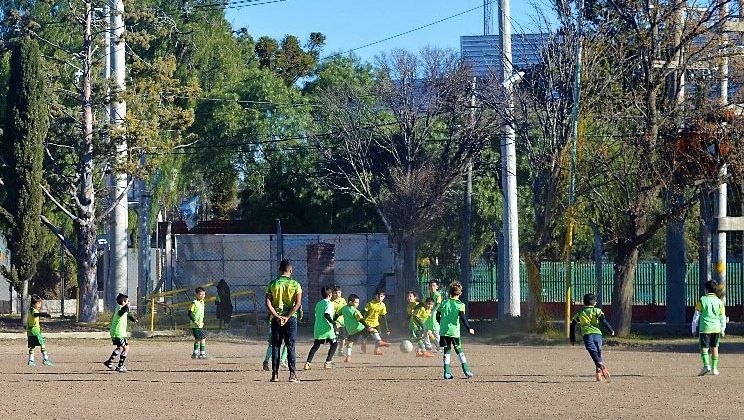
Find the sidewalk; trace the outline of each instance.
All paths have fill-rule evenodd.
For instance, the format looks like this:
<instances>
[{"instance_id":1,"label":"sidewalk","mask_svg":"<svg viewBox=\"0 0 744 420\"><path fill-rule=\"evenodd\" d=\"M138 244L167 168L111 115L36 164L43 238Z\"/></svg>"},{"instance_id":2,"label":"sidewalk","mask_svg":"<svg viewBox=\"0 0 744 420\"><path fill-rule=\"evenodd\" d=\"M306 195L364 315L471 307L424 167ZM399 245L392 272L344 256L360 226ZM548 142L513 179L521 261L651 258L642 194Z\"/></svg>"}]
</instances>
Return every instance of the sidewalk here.
<instances>
[{"instance_id":1,"label":"sidewalk","mask_svg":"<svg viewBox=\"0 0 744 420\"><path fill-rule=\"evenodd\" d=\"M109 331L91 331L89 332L46 332L42 334L45 339L109 339L110 335ZM28 335L24 332L17 332L12 333L4 332L0 334L0 339L21 339L25 340Z\"/></svg>"}]
</instances>

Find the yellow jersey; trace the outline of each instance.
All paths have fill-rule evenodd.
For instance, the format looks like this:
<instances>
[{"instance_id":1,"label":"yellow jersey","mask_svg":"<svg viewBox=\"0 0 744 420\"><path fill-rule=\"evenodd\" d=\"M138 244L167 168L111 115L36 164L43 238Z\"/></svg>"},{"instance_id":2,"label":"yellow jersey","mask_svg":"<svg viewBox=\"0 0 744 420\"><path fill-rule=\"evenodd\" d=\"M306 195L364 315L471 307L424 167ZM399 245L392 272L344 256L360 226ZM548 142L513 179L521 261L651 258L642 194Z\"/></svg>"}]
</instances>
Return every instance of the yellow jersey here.
<instances>
[{"instance_id":1,"label":"yellow jersey","mask_svg":"<svg viewBox=\"0 0 744 420\"><path fill-rule=\"evenodd\" d=\"M386 305L382 302L378 301L377 299L373 299L365 305L365 321L369 327L376 328L380 326L379 317L384 316L387 314Z\"/></svg>"},{"instance_id":2,"label":"yellow jersey","mask_svg":"<svg viewBox=\"0 0 744 420\"><path fill-rule=\"evenodd\" d=\"M406 313L409 318L414 315L414 311L419 304L418 300L413 302L410 302L407 304Z\"/></svg>"}]
</instances>

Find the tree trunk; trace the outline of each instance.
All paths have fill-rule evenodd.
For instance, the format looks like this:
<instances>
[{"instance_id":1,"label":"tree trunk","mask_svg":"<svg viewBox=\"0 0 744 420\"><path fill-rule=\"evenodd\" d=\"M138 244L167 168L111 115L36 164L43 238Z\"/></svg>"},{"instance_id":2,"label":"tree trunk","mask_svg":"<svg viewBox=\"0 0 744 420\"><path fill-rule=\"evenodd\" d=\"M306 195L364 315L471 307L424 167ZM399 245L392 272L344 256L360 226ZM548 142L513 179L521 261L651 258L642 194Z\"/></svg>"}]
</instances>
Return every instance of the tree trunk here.
<instances>
[{"instance_id":1,"label":"tree trunk","mask_svg":"<svg viewBox=\"0 0 744 420\"><path fill-rule=\"evenodd\" d=\"M394 311L392 311L398 319L403 319L406 305L406 295L407 291L412 290L420 294L420 288L418 281L416 270L416 241L411 239L403 239L399 242L395 243L393 247L394 255L395 286L393 300Z\"/></svg>"},{"instance_id":2,"label":"tree trunk","mask_svg":"<svg viewBox=\"0 0 744 420\"><path fill-rule=\"evenodd\" d=\"M591 225L594 237L594 254L595 276L597 307L602 307L604 298L603 289L604 280L603 259L603 244L601 231L597 225L592 222Z\"/></svg>"},{"instance_id":3,"label":"tree trunk","mask_svg":"<svg viewBox=\"0 0 744 420\"><path fill-rule=\"evenodd\" d=\"M25 328L28 309L30 307L29 290L28 292L29 286L29 280L24 278L22 281L21 290L21 313L20 311L21 319L21 325Z\"/></svg>"},{"instance_id":4,"label":"tree trunk","mask_svg":"<svg viewBox=\"0 0 744 420\"><path fill-rule=\"evenodd\" d=\"M78 228L78 254L76 258L77 262L77 279L79 291L79 305L78 322L93 322L97 321L98 313L98 298L97 275L96 265L97 261L96 238L95 231L88 227L82 226Z\"/></svg>"},{"instance_id":5,"label":"tree trunk","mask_svg":"<svg viewBox=\"0 0 744 420\"><path fill-rule=\"evenodd\" d=\"M538 254L527 251L523 253L527 271L529 287L528 302L528 321L530 330L537 332L543 332L547 329L548 323L542 296L542 281L540 267L542 256Z\"/></svg>"},{"instance_id":6,"label":"tree trunk","mask_svg":"<svg viewBox=\"0 0 744 420\"><path fill-rule=\"evenodd\" d=\"M638 247L631 247L627 249L620 250L615 258L614 271L614 287L612 295L612 320L615 325L616 332L618 336L627 336L631 331L632 314L633 292L633 284L638 261L639 251Z\"/></svg>"}]
</instances>

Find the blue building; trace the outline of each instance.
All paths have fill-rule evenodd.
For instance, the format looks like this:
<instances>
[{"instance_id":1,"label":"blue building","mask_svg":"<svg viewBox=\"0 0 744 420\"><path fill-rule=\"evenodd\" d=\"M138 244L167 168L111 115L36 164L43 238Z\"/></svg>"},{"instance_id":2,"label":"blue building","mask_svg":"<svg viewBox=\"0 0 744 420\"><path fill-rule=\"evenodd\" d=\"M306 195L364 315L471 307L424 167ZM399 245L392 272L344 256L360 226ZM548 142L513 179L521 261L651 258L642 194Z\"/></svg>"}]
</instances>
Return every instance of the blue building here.
<instances>
[{"instance_id":1,"label":"blue building","mask_svg":"<svg viewBox=\"0 0 744 420\"><path fill-rule=\"evenodd\" d=\"M484 77L490 73L499 71L501 66L501 37L497 35L485 35L481 36L461 36L461 58L472 67L475 75L479 77ZM522 70L540 62L540 51L548 42L549 34L512 34L512 63L515 70Z\"/></svg>"}]
</instances>

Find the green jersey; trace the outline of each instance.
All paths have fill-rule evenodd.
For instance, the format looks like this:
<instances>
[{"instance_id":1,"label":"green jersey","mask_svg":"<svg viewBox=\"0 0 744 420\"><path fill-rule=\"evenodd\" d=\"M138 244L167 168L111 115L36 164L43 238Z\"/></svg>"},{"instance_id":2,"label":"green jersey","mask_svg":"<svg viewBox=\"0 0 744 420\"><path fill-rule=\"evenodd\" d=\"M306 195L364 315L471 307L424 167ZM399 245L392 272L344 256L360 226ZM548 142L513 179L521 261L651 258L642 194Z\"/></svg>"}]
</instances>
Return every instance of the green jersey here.
<instances>
[{"instance_id":1,"label":"green jersey","mask_svg":"<svg viewBox=\"0 0 744 420\"><path fill-rule=\"evenodd\" d=\"M113 314L111 323L110 334L112 338L127 338L128 315L129 309L128 304L127 306L117 305L115 312ZM119 315L123 308L124 310L122 315Z\"/></svg>"},{"instance_id":2,"label":"green jersey","mask_svg":"<svg viewBox=\"0 0 744 420\"><path fill-rule=\"evenodd\" d=\"M316 304L315 309L314 332L314 338L319 340L326 339L335 339L336 336L333 324L326 319L325 314L329 315L332 320L335 315L335 308L333 303L328 299L323 299Z\"/></svg>"},{"instance_id":3,"label":"green jersey","mask_svg":"<svg viewBox=\"0 0 744 420\"><path fill-rule=\"evenodd\" d=\"M302 293L302 289L300 283L293 279L285 276L281 276L269 283L269 284L265 293L271 297L272 305L278 314L284 316L288 314L292 309L294 307L297 294ZM295 312L292 317L297 317L297 312Z\"/></svg>"},{"instance_id":4,"label":"green jersey","mask_svg":"<svg viewBox=\"0 0 744 420\"><path fill-rule=\"evenodd\" d=\"M39 335L41 334L39 316L40 318L40 311L33 307L29 309L27 316L27 336Z\"/></svg>"},{"instance_id":5,"label":"green jersey","mask_svg":"<svg viewBox=\"0 0 744 420\"><path fill-rule=\"evenodd\" d=\"M695 306L695 310L700 313L699 322L699 333L706 334L720 333L722 332L725 316L725 306L722 300L714 293L709 293L701 297Z\"/></svg>"},{"instance_id":6,"label":"green jersey","mask_svg":"<svg viewBox=\"0 0 744 420\"><path fill-rule=\"evenodd\" d=\"M343 323L345 328L347 332L350 336L360 332L364 330L365 328L361 321L363 320L363 316L360 311L356 308L350 305L346 305L341 309L341 313L343 317Z\"/></svg>"},{"instance_id":7,"label":"green jersey","mask_svg":"<svg viewBox=\"0 0 744 420\"><path fill-rule=\"evenodd\" d=\"M602 310L594 306L587 306L573 316L572 321L577 322L580 327L582 336L589 334L602 334L600 327L600 319L604 317L604 314Z\"/></svg>"},{"instance_id":8,"label":"green jersey","mask_svg":"<svg viewBox=\"0 0 744 420\"><path fill-rule=\"evenodd\" d=\"M439 313L441 314L440 327L440 332L441 336L444 336L456 338L460 338L460 314L465 314L465 304L460 301L458 297L451 297L443 302L439 308Z\"/></svg>"},{"instance_id":9,"label":"green jersey","mask_svg":"<svg viewBox=\"0 0 744 420\"><path fill-rule=\"evenodd\" d=\"M436 331L440 331L440 326L436 319L435 315L439 307L443 301L443 297L442 293L438 290L430 294L430 298L434 301L434 307L431 315L424 323L425 327L429 330Z\"/></svg>"},{"instance_id":10,"label":"green jersey","mask_svg":"<svg viewBox=\"0 0 744 420\"><path fill-rule=\"evenodd\" d=\"M203 328L204 324L205 305L204 301L194 300L191 305L189 311L192 315L194 319L191 319L190 326L192 329L199 328Z\"/></svg>"}]
</instances>

